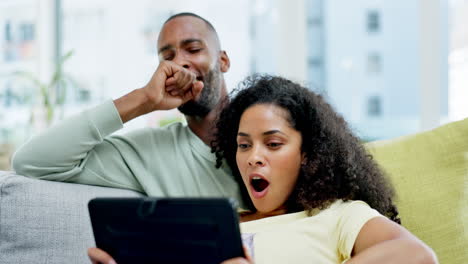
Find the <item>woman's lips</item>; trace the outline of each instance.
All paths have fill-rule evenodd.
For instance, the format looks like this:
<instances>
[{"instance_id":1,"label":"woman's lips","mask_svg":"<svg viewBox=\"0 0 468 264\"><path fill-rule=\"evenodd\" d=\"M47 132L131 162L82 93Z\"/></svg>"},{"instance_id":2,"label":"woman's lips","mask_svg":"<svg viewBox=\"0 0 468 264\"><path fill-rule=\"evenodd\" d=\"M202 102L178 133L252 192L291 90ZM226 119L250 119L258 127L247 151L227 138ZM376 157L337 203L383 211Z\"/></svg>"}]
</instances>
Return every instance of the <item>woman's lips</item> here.
<instances>
[{"instance_id":1,"label":"woman's lips","mask_svg":"<svg viewBox=\"0 0 468 264\"><path fill-rule=\"evenodd\" d=\"M269 187L266 187L263 191L259 192L258 192L251 186L250 185L251 191L251 193L254 198L258 199L263 198L267 194Z\"/></svg>"},{"instance_id":2,"label":"woman's lips","mask_svg":"<svg viewBox=\"0 0 468 264\"><path fill-rule=\"evenodd\" d=\"M251 174L249 177L249 185L251 192L252 196L257 199L263 198L267 193L268 192L270 183L269 182L263 175L257 174ZM256 181L265 181L260 183L259 184L258 186L257 184L257 188L255 188L253 182ZM259 186L263 186L261 187L263 188L259 188ZM263 185L267 184L264 187ZM262 190L257 190L257 189L261 189Z\"/></svg>"}]
</instances>

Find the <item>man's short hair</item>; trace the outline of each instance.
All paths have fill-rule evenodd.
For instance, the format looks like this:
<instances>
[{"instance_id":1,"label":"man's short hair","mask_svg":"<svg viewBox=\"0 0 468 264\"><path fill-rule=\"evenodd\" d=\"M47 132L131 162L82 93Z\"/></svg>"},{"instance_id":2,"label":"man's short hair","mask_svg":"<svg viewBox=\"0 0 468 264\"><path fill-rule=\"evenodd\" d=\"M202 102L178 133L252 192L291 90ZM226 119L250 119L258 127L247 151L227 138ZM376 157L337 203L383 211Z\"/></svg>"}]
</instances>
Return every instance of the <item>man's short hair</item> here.
<instances>
[{"instance_id":1,"label":"man's short hair","mask_svg":"<svg viewBox=\"0 0 468 264\"><path fill-rule=\"evenodd\" d=\"M164 23L165 24L169 22L171 20L175 18L185 16L189 16L197 18L205 22L205 23L215 34L217 37L217 33L214 27L209 21L202 17L194 13L188 12L182 12L170 16Z\"/></svg>"}]
</instances>

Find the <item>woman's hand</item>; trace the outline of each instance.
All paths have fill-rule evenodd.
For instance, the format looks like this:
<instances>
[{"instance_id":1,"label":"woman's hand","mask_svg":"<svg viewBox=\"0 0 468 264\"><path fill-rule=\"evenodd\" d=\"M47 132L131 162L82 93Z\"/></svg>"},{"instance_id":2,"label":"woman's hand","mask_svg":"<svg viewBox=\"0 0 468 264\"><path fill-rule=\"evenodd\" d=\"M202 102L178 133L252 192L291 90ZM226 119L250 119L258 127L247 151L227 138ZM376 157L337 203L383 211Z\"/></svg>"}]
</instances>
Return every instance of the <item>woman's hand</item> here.
<instances>
[{"instance_id":1,"label":"woman's hand","mask_svg":"<svg viewBox=\"0 0 468 264\"><path fill-rule=\"evenodd\" d=\"M88 251L88 256L90 259L92 264L117 264L115 261L109 254L102 250L98 248L89 248ZM221 264L254 264L253 260L249 254L246 248L247 247L243 247L246 258L244 258L240 257L227 260L222 262Z\"/></svg>"},{"instance_id":2,"label":"woman's hand","mask_svg":"<svg viewBox=\"0 0 468 264\"><path fill-rule=\"evenodd\" d=\"M115 260L107 253L104 251L98 248L89 248L88 251L88 256L90 259L92 264L116 264Z\"/></svg>"},{"instance_id":3,"label":"woman's hand","mask_svg":"<svg viewBox=\"0 0 468 264\"><path fill-rule=\"evenodd\" d=\"M249 254L247 249L244 245L244 253L246 257L247 258L239 257L235 258L226 260L221 263L222 264L254 264L253 260Z\"/></svg>"}]
</instances>

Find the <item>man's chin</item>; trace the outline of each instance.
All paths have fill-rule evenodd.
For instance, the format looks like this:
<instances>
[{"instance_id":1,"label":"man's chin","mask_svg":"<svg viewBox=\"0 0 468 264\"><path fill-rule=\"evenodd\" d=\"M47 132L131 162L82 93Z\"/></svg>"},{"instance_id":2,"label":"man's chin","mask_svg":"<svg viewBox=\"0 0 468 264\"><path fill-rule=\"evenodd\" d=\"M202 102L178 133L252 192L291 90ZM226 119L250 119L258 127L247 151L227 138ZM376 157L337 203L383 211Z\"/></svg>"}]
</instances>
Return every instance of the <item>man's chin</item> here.
<instances>
[{"instance_id":1,"label":"man's chin","mask_svg":"<svg viewBox=\"0 0 468 264\"><path fill-rule=\"evenodd\" d=\"M193 116L204 117L212 110L207 107L202 105L195 101L189 101L184 104L178 107L178 110L183 114L187 116Z\"/></svg>"}]
</instances>

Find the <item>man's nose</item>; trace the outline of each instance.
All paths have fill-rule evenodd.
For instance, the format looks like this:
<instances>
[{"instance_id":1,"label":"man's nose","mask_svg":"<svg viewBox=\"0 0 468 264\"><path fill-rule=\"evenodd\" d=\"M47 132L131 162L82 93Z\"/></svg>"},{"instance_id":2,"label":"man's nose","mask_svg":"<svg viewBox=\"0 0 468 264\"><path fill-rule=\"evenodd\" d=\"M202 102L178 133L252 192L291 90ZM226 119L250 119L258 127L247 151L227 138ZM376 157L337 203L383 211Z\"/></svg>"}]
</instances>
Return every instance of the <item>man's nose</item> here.
<instances>
[{"instance_id":1,"label":"man's nose","mask_svg":"<svg viewBox=\"0 0 468 264\"><path fill-rule=\"evenodd\" d=\"M184 68L189 69L190 67L190 63L184 55L179 52L178 51L173 60L173 62L174 62L180 66L182 66Z\"/></svg>"}]
</instances>

